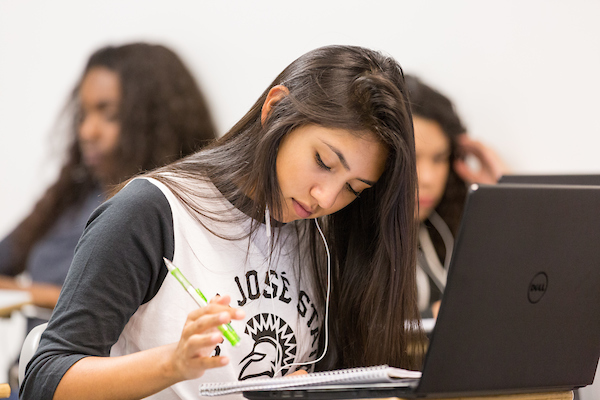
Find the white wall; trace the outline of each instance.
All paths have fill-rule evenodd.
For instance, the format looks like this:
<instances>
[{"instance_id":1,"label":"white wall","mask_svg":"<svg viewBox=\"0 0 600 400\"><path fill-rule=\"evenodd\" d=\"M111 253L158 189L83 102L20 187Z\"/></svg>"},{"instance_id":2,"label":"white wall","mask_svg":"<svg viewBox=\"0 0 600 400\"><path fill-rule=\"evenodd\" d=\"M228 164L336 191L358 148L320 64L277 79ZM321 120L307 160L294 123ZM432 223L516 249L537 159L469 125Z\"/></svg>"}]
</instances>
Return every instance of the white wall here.
<instances>
[{"instance_id":1,"label":"white wall","mask_svg":"<svg viewBox=\"0 0 600 400\"><path fill-rule=\"evenodd\" d=\"M553 1L539 0L335 1L285 1L106 0L101 3L72 0L0 0L0 238L26 214L56 172L58 146L49 135L59 112L90 53L101 45L141 40L163 43L175 49L190 66L211 102L220 133L224 132L245 112L276 75L295 58L312 48L333 43L362 45L393 54L407 72L415 73L453 98L472 135L492 145L516 172L600 172L597 150L600 146L600 119L595 115L600 109L600 24L600 2L592 0Z\"/></svg>"}]
</instances>

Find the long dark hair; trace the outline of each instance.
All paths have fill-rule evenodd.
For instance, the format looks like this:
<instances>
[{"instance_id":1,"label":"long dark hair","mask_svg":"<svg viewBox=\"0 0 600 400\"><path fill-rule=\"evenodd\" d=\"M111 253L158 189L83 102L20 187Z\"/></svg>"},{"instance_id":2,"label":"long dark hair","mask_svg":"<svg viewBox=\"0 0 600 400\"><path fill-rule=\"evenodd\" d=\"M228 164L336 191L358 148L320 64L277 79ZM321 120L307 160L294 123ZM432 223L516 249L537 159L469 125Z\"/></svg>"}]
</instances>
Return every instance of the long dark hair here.
<instances>
[{"instance_id":1,"label":"long dark hair","mask_svg":"<svg viewBox=\"0 0 600 400\"><path fill-rule=\"evenodd\" d=\"M455 171L453 167L454 162L461 156L457 139L459 135L467 132L453 104L450 99L437 90L429 86L417 77L407 74L405 77L410 97L410 101L413 115L438 123L444 133L450 142L449 173L443 196L435 210L447 224L453 234L456 235L459 227L467 191L467 184ZM440 238L432 238L439 255L442 251L443 243Z\"/></svg>"},{"instance_id":2,"label":"long dark hair","mask_svg":"<svg viewBox=\"0 0 600 400\"><path fill-rule=\"evenodd\" d=\"M133 43L125 45L104 47L92 54L79 81L73 90L65 111L71 118L69 137L70 141L63 166L56 181L48 188L29 215L18 225L12 237L15 248L12 272L16 274L24 270L30 249L49 229L60 215L67 209L81 203L100 183L83 162L77 136L78 129L79 87L88 72L94 68L103 67L115 72L120 79L121 93L119 114L120 132L118 147L114 156L115 164L114 172L103 189L108 190L110 185L119 183L135 174L161 166L194 152L215 138L216 133L207 104L194 78L178 56L165 46L142 43Z\"/></svg>"},{"instance_id":3,"label":"long dark hair","mask_svg":"<svg viewBox=\"0 0 600 400\"><path fill-rule=\"evenodd\" d=\"M328 46L311 51L291 63L272 83L243 118L223 137L203 151L148 174L164 183L194 211L201 222L202 209L193 204L194 190L178 183L179 178L209 179L229 199L237 199L236 205L257 221L263 221L266 205L275 217L281 215L282 207L276 172L277 148L283 137L296 128L310 124L333 128L342 128L358 135L370 131L388 148L389 154L384 173L373 187L363 192L360 197L342 210L319 219L331 248L332 262L332 292L329 321L333 343L325 363L327 368L388 364L410 368L419 367L419 352L410 346L418 342L419 336L415 275L418 221L415 216L415 200L417 185L412 119L402 72L396 61L378 52L351 46ZM322 305L327 286L325 250L312 220L293 221L303 241L307 239L312 257L312 272ZM265 122L261 124L261 110L270 89L277 85L284 85L290 93L275 104Z\"/></svg>"}]
</instances>

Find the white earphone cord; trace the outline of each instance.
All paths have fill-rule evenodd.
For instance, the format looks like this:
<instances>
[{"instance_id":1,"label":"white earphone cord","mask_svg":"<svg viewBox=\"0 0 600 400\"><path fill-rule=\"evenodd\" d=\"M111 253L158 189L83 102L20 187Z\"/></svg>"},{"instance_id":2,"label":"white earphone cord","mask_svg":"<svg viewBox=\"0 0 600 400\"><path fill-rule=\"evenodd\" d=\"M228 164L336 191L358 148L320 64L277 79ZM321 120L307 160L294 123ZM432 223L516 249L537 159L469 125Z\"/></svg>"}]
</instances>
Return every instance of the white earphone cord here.
<instances>
[{"instance_id":1,"label":"white earphone cord","mask_svg":"<svg viewBox=\"0 0 600 400\"><path fill-rule=\"evenodd\" d=\"M327 255L327 290L326 297L325 320L325 341L324 348L323 352L319 358L315 360L302 363L295 363L287 364L281 367L274 372L274 377L285 367L287 368L293 366L314 364L322 360L326 354L328 347L328 316L329 312L330 290L331 279L330 278L331 273L330 262L330 252L324 235L320 227L316 218L314 220L317 228L324 243Z\"/></svg>"}]
</instances>

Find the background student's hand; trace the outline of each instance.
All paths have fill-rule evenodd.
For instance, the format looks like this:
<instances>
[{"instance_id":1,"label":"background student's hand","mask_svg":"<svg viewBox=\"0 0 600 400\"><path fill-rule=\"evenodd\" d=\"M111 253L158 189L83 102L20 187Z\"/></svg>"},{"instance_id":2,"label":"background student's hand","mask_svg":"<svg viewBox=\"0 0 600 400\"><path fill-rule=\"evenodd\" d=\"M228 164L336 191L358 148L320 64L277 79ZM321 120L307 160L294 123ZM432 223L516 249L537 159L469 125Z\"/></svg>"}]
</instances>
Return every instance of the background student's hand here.
<instances>
[{"instance_id":1,"label":"background student's hand","mask_svg":"<svg viewBox=\"0 0 600 400\"><path fill-rule=\"evenodd\" d=\"M25 287L24 287L13 277L0 275L0 289L17 290L28 291L31 296L31 300L32 304L41 307L52 309L56 306L61 289L61 287L57 285L42 283L33 283Z\"/></svg>"},{"instance_id":2,"label":"background student's hand","mask_svg":"<svg viewBox=\"0 0 600 400\"><path fill-rule=\"evenodd\" d=\"M305 375L309 373L307 371L303 369L300 369L290 374L286 375L287 376Z\"/></svg>"},{"instance_id":3,"label":"background student's hand","mask_svg":"<svg viewBox=\"0 0 600 400\"><path fill-rule=\"evenodd\" d=\"M458 140L462 157L456 160L453 166L456 172L462 179L468 183L475 183L492 184L496 183L501 176L509 172L508 168L499 156L493 150L482 143L472 139L466 133L459 136ZM467 164L466 159L469 156L474 156L479 164L479 169L475 170Z\"/></svg>"},{"instance_id":4,"label":"background student's hand","mask_svg":"<svg viewBox=\"0 0 600 400\"><path fill-rule=\"evenodd\" d=\"M439 313L439 311L441 304L441 300L438 300L431 305L431 309L434 320L435 318L436 320Z\"/></svg>"},{"instance_id":5,"label":"background student's hand","mask_svg":"<svg viewBox=\"0 0 600 400\"><path fill-rule=\"evenodd\" d=\"M222 356L210 356L216 346L224 340L222 335L217 328L220 325L228 323L233 319L242 320L245 315L243 311L229 307L230 296L216 296L208 306L199 308L189 313L180 340L177 344L172 357L172 365L176 375L183 380L199 378L207 369L221 367L229 363L229 358Z\"/></svg>"}]
</instances>

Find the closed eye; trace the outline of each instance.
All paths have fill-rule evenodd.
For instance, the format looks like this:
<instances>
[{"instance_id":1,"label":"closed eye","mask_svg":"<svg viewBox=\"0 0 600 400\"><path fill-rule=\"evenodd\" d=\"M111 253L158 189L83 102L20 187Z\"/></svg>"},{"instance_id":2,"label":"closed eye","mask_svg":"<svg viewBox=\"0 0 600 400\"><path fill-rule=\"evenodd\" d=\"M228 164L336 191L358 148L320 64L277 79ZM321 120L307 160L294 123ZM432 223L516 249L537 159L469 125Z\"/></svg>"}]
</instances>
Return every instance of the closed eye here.
<instances>
[{"instance_id":1,"label":"closed eye","mask_svg":"<svg viewBox=\"0 0 600 400\"><path fill-rule=\"evenodd\" d=\"M331 167L327 166L323 161L321 157L318 152L316 153L315 154L315 159L318 166L323 169L327 171L331 171ZM360 192L355 191L349 183L346 183L346 184L345 188L357 198L360 196Z\"/></svg>"},{"instance_id":2,"label":"closed eye","mask_svg":"<svg viewBox=\"0 0 600 400\"><path fill-rule=\"evenodd\" d=\"M323 169L327 171L331 171L331 167L326 166L322 159L318 152L317 152L315 156L315 160L316 160L318 166Z\"/></svg>"},{"instance_id":3,"label":"closed eye","mask_svg":"<svg viewBox=\"0 0 600 400\"><path fill-rule=\"evenodd\" d=\"M360 196L360 192L355 191L348 182L346 185L347 190L351 192L356 198L359 198Z\"/></svg>"},{"instance_id":4,"label":"closed eye","mask_svg":"<svg viewBox=\"0 0 600 400\"><path fill-rule=\"evenodd\" d=\"M450 159L450 153L448 152L444 153L435 155L434 159L433 159L435 163L448 163Z\"/></svg>"}]
</instances>

